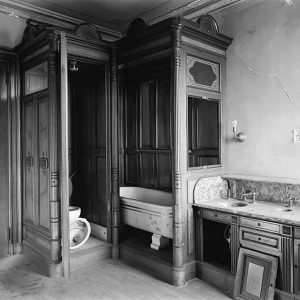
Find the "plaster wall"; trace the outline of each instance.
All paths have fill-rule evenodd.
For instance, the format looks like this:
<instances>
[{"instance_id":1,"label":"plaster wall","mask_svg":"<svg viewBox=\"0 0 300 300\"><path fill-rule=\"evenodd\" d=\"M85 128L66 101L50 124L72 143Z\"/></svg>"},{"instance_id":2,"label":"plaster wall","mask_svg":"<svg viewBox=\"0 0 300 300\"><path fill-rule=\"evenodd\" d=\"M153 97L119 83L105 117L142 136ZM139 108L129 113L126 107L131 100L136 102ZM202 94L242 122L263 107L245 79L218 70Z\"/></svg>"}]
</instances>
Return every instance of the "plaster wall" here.
<instances>
[{"instance_id":1,"label":"plaster wall","mask_svg":"<svg viewBox=\"0 0 300 300\"><path fill-rule=\"evenodd\" d=\"M20 44L22 39L23 33L26 26L26 22L25 20L20 18L18 19L1 13L0 16L0 48L11 49Z\"/></svg>"},{"instance_id":2,"label":"plaster wall","mask_svg":"<svg viewBox=\"0 0 300 300\"><path fill-rule=\"evenodd\" d=\"M235 7L220 12L214 15L219 25L220 32L233 38L233 42L227 52L227 89L225 98L227 103L226 117L228 173L283 178L300 179L300 143L293 143L293 128L300 128L300 57L299 53L300 45L300 1L294 1L294 5L286 6L282 0L266 0L262 2L254 1L255 5L249 7L249 2L243 6ZM238 120L238 131L246 132L247 140L243 143L235 142L232 137L232 120Z\"/></svg>"}]
</instances>

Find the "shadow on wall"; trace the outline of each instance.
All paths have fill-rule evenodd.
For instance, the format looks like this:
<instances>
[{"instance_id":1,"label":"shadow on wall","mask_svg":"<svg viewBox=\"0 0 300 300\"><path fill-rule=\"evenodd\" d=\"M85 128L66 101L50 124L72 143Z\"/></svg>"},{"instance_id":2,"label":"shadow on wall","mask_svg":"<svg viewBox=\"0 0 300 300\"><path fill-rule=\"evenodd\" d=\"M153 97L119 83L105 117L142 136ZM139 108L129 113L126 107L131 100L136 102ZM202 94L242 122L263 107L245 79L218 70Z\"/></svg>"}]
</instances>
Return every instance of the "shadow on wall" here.
<instances>
[{"instance_id":1,"label":"shadow on wall","mask_svg":"<svg viewBox=\"0 0 300 300\"><path fill-rule=\"evenodd\" d=\"M11 16L0 13L0 48L11 49L12 49L21 43L24 30L26 26L26 21L23 19L12 17Z\"/></svg>"}]
</instances>

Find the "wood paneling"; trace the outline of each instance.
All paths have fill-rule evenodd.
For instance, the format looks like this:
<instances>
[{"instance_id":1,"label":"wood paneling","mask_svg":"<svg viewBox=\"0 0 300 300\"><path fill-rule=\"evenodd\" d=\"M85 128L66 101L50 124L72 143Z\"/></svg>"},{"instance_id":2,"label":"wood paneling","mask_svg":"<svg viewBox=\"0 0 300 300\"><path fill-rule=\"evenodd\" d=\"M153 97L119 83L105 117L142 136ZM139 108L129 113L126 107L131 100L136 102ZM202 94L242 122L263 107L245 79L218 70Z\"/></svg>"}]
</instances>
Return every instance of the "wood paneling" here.
<instances>
[{"instance_id":1,"label":"wood paneling","mask_svg":"<svg viewBox=\"0 0 300 300\"><path fill-rule=\"evenodd\" d=\"M35 182L34 173L34 166L36 162L34 159L35 148L34 143L35 138L34 125L34 120L35 116L34 111L34 104L32 100L24 104L24 118L23 122L24 126L24 133L23 137L24 147L24 152L23 154L25 162L24 171L24 205L23 210L24 214L24 218L33 222L35 221L35 213L34 209L35 205L34 200L34 180Z\"/></svg>"},{"instance_id":2,"label":"wood paneling","mask_svg":"<svg viewBox=\"0 0 300 300\"><path fill-rule=\"evenodd\" d=\"M154 170L154 154L140 154L140 185L143 186L154 187L155 183L155 178L156 178Z\"/></svg>"},{"instance_id":3,"label":"wood paneling","mask_svg":"<svg viewBox=\"0 0 300 300\"><path fill-rule=\"evenodd\" d=\"M172 186L172 176L171 172L172 168L171 154L157 154L157 160L156 158L157 166L156 165L157 173L157 185L163 188L170 188L168 187Z\"/></svg>"},{"instance_id":4,"label":"wood paneling","mask_svg":"<svg viewBox=\"0 0 300 300\"><path fill-rule=\"evenodd\" d=\"M170 94L170 81L168 78L157 81L157 148L171 149L171 122L170 124L171 117Z\"/></svg>"},{"instance_id":5,"label":"wood paneling","mask_svg":"<svg viewBox=\"0 0 300 300\"><path fill-rule=\"evenodd\" d=\"M49 100L47 92L40 92L32 96L27 97L23 99L23 144L24 150L23 155L24 177L23 196L24 194L23 204L24 222L31 222L36 226L43 226L50 234L50 182L49 159L50 148L49 137Z\"/></svg>"},{"instance_id":6,"label":"wood paneling","mask_svg":"<svg viewBox=\"0 0 300 300\"><path fill-rule=\"evenodd\" d=\"M105 73L103 67L83 63L79 63L79 71L75 73L70 73L73 94L72 94L74 106L72 110L73 114L72 121L74 137L72 139L73 143L72 147L74 155L75 165L74 169L76 173L73 183L73 194L72 201L82 209L82 216L92 222L107 227L107 187L106 189L107 177L107 120L106 116L107 110L107 105L105 93Z\"/></svg>"},{"instance_id":7,"label":"wood paneling","mask_svg":"<svg viewBox=\"0 0 300 300\"><path fill-rule=\"evenodd\" d=\"M0 256L9 254L9 242L8 238L9 216L9 140L8 133L9 135L8 126L8 88L7 84L8 74L8 63L6 62L0 61L0 142L0 198Z\"/></svg>"},{"instance_id":8,"label":"wood paneling","mask_svg":"<svg viewBox=\"0 0 300 300\"><path fill-rule=\"evenodd\" d=\"M153 77L147 79L133 82L126 82L124 94L124 138L125 142L124 149L125 183L131 185L136 185L150 188L166 190L171 190L172 186L172 167L171 158L172 154L171 147L171 123L170 92L170 79L165 76L152 76Z\"/></svg>"},{"instance_id":9,"label":"wood paneling","mask_svg":"<svg viewBox=\"0 0 300 300\"><path fill-rule=\"evenodd\" d=\"M39 203L38 207L39 211L38 213L39 217L39 225L48 228L50 224L49 221L50 216L49 211L49 155L49 131L48 116L49 112L48 105L48 98L43 98L37 100L38 110L38 158L37 165L38 163L39 183Z\"/></svg>"}]
</instances>

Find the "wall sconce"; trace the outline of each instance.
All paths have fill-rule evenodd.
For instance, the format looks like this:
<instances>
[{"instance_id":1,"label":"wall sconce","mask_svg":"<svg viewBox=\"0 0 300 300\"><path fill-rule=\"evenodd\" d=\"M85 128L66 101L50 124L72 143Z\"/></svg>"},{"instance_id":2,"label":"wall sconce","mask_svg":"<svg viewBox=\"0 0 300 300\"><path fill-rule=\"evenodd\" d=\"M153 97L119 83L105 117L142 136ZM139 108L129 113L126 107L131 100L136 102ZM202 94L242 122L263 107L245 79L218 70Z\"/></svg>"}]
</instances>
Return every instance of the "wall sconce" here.
<instances>
[{"instance_id":1,"label":"wall sconce","mask_svg":"<svg viewBox=\"0 0 300 300\"><path fill-rule=\"evenodd\" d=\"M235 140L239 141L240 142L244 142L247 138L247 136L242 132L237 133L237 122L238 124L237 120L233 120L232 123L233 127L233 131Z\"/></svg>"}]
</instances>

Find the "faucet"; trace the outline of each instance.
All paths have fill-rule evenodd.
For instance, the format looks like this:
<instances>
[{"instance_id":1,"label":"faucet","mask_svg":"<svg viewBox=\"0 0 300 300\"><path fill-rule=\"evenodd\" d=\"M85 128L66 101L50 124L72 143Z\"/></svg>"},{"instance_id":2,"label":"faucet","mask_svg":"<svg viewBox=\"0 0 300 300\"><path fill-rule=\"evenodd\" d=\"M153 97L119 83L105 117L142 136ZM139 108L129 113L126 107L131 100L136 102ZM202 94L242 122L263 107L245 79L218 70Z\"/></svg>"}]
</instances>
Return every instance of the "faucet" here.
<instances>
[{"instance_id":1,"label":"faucet","mask_svg":"<svg viewBox=\"0 0 300 300\"><path fill-rule=\"evenodd\" d=\"M256 201L256 196L260 194L257 192L253 192L250 190L246 190L242 195L241 200L247 201L248 203L247 198L248 197L252 196L252 203L255 203Z\"/></svg>"}]
</instances>

